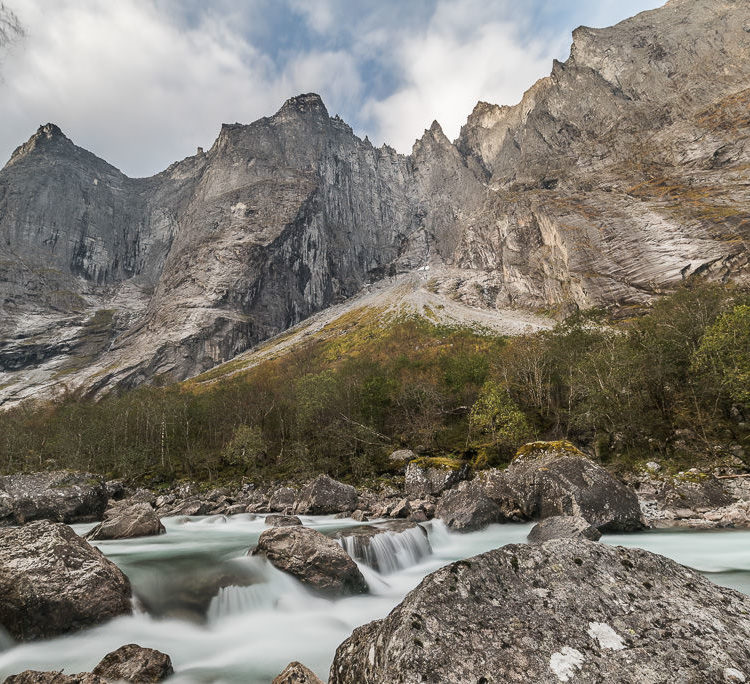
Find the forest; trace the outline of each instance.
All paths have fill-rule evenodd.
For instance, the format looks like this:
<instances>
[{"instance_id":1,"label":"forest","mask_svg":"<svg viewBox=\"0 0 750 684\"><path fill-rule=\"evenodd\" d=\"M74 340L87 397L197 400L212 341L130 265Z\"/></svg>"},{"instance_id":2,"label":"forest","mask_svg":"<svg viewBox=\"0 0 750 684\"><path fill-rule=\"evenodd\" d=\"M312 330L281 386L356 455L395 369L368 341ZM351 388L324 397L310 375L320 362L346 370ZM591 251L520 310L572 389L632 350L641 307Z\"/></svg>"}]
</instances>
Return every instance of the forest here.
<instances>
[{"instance_id":1,"label":"forest","mask_svg":"<svg viewBox=\"0 0 750 684\"><path fill-rule=\"evenodd\" d=\"M320 471L353 482L366 482L394 471L387 457L394 449L409 448L423 455L448 457L478 468L507 465L519 445L533 439L570 439L602 462L628 470L654 458L675 469L703 464L750 462L750 295L739 288L693 280L651 305L614 318L606 311L577 312L548 331L507 339L479 331L441 326L416 315L384 320L371 316L334 339L318 339L228 379L137 388L94 401L71 393L51 402L28 403L0 413L0 468L4 472L58 468L85 470L154 486L184 477L212 483L243 478L259 481L302 479Z\"/></svg>"}]
</instances>

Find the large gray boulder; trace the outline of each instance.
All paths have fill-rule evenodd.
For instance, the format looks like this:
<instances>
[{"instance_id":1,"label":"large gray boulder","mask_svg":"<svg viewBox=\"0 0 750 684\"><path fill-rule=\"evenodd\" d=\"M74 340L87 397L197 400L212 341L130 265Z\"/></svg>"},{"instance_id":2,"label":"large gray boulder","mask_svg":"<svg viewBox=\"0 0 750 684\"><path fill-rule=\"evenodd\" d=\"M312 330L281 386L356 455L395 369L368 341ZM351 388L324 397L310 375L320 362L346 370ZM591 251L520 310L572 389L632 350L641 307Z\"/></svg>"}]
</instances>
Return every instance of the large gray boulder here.
<instances>
[{"instance_id":1,"label":"large gray boulder","mask_svg":"<svg viewBox=\"0 0 750 684\"><path fill-rule=\"evenodd\" d=\"M603 468L589 459L569 442L534 442L520 448L516 457L504 473L505 481L514 498L511 506L517 506L523 515L530 519L542 519L548 517L562 515L580 516L602 531L629 531L641 529L643 522L639 501L633 489L618 481Z\"/></svg>"},{"instance_id":2,"label":"large gray boulder","mask_svg":"<svg viewBox=\"0 0 750 684\"><path fill-rule=\"evenodd\" d=\"M586 539L592 541L598 541L601 537L601 532L582 517L575 516L554 516L541 521L534 526L529 533L527 538L530 543L542 543L554 539L564 538L579 539Z\"/></svg>"},{"instance_id":3,"label":"large gray boulder","mask_svg":"<svg viewBox=\"0 0 750 684\"><path fill-rule=\"evenodd\" d=\"M297 661L293 661L273 680L271 684L324 684L310 669Z\"/></svg>"},{"instance_id":4,"label":"large gray boulder","mask_svg":"<svg viewBox=\"0 0 750 684\"><path fill-rule=\"evenodd\" d=\"M337 481L326 475L320 475L302 489L295 510L296 514L320 515L354 511L357 507L358 495L354 487Z\"/></svg>"},{"instance_id":5,"label":"large gray boulder","mask_svg":"<svg viewBox=\"0 0 750 684\"><path fill-rule=\"evenodd\" d=\"M57 635L89 627L114 617L132 613L130 583L120 569L65 524L37 521L21 527L0 530L0 624L17 640L26 640Z\"/></svg>"},{"instance_id":6,"label":"large gray boulder","mask_svg":"<svg viewBox=\"0 0 750 684\"><path fill-rule=\"evenodd\" d=\"M750 596L712 584L698 573L652 553L581 540L561 539L540 544L511 545L446 566L428 576L384 619L359 627L338 649L330 671L329 684L372 684L386 682L512 682L535 684L621 682L655 683L747 681L750 677Z\"/></svg>"},{"instance_id":7,"label":"large gray boulder","mask_svg":"<svg viewBox=\"0 0 750 684\"><path fill-rule=\"evenodd\" d=\"M292 515L274 514L270 514L265 517L264 522L267 526L275 527L294 526L300 526L302 523L299 517Z\"/></svg>"},{"instance_id":8,"label":"large gray boulder","mask_svg":"<svg viewBox=\"0 0 750 684\"><path fill-rule=\"evenodd\" d=\"M113 509L106 519L94 528L86 535L86 539L95 540L120 539L164 534L166 530L152 507L147 503L138 503L130 506Z\"/></svg>"},{"instance_id":9,"label":"large gray boulder","mask_svg":"<svg viewBox=\"0 0 750 684\"><path fill-rule=\"evenodd\" d=\"M337 542L315 530L299 526L275 527L266 530L260 535L257 546L251 554L264 556L276 567L298 579L302 584L316 592L328 596L336 596L365 593L369 590L367 584L356 564Z\"/></svg>"},{"instance_id":10,"label":"large gray boulder","mask_svg":"<svg viewBox=\"0 0 750 684\"><path fill-rule=\"evenodd\" d=\"M487 496L482 487L477 482L463 482L458 488L445 492L438 502L435 515L442 520L451 529L461 532L469 532L479 530L493 523L505 522L506 518L497 504Z\"/></svg>"},{"instance_id":11,"label":"large gray boulder","mask_svg":"<svg viewBox=\"0 0 750 684\"><path fill-rule=\"evenodd\" d=\"M275 512L286 513L292 511L296 503L298 492L294 489L290 487L281 487L272 493L268 502L268 510Z\"/></svg>"},{"instance_id":12,"label":"large gray boulder","mask_svg":"<svg viewBox=\"0 0 750 684\"><path fill-rule=\"evenodd\" d=\"M67 523L91 522L101 520L108 501L107 487L102 479L92 474L61 471L11 475L0 477L0 524L23 524L30 521L44 519Z\"/></svg>"},{"instance_id":13,"label":"large gray boulder","mask_svg":"<svg viewBox=\"0 0 750 684\"><path fill-rule=\"evenodd\" d=\"M458 460L444 458L419 458L408 463L405 474L405 488L408 498L419 498L432 495L438 495L465 479L468 474L468 468Z\"/></svg>"},{"instance_id":14,"label":"large gray boulder","mask_svg":"<svg viewBox=\"0 0 750 684\"><path fill-rule=\"evenodd\" d=\"M127 644L106 655L93 670L93 674L112 681L142 682L160 682L174 673L171 658L158 650L142 647L136 644Z\"/></svg>"}]
</instances>

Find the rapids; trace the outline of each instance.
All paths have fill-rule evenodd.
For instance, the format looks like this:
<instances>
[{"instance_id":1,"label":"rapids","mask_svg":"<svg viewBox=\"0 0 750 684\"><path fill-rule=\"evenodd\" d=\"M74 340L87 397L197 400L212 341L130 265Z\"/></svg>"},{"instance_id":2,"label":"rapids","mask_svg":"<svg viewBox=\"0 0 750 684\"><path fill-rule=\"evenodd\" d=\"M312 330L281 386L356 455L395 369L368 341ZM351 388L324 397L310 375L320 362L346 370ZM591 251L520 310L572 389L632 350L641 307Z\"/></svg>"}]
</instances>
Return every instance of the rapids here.
<instances>
[{"instance_id":1,"label":"rapids","mask_svg":"<svg viewBox=\"0 0 750 684\"><path fill-rule=\"evenodd\" d=\"M438 521L427 523L428 539L420 533L386 533L375 538L366 553L373 554L381 573L359 563L372 592L368 595L329 600L313 596L298 583L263 560L246 555L265 527L262 516L237 515L227 519L222 516L164 519L167 535L129 540L96 542L98 547L130 577L136 597L136 613L74 635L14 646L0 635L0 679L25 669L60 670L70 673L89 670L107 653L131 641L170 654L177 674L169 681L179 683L229 682L268 683L291 659L303 662L325 679L336 648L357 626L386 615L426 575L445 564L508 544L524 542L531 525L493 525L479 532L452 534ZM605 535L603 542L646 548L703 572L713 581L750 594L750 531L651 531L627 535ZM361 523L325 516L301 516L304 524L329 534ZM76 532L84 533L92 525L76 525Z\"/></svg>"}]
</instances>

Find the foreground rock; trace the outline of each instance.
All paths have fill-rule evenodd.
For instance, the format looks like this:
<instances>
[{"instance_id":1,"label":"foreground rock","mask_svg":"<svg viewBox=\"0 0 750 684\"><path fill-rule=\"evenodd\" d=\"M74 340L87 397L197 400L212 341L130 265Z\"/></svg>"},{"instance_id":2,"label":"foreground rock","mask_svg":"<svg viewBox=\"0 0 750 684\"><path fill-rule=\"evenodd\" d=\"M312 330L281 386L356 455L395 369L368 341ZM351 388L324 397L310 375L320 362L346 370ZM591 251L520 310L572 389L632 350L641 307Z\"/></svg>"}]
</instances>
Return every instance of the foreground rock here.
<instances>
[{"instance_id":1,"label":"foreground rock","mask_svg":"<svg viewBox=\"0 0 750 684\"><path fill-rule=\"evenodd\" d=\"M272 684L325 684L308 668L299 662L293 661L272 681Z\"/></svg>"},{"instance_id":2,"label":"foreground rock","mask_svg":"<svg viewBox=\"0 0 750 684\"><path fill-rule=\"evenodd\" d=\"M116 616L131 613L131 588L127 577L98 551L64 524L38 521L19 528L0 530L0 624L17 640L26 640L52 636L85 628L105 621Z\"/></svg>"},{"instance_id":3,"label":"foreground rock","mask_svg":"<svg viewBox=\"0 0 750 684\"><path fill-rule=\"evenodd\" d=\"M295 510L296 514L321 515L354 511L357 507L358 495L354 487L337 481L326 475L320 475L302 489Z\"/></svg>"},{"instance_id":4,"label":"foreground rock","mask_svg":"<svg viewBox=\"0 0 750 684\"><path fill-rule=\"evenodd\" d=\"M573 539L586 539L592 541L598 541L601 537L601 532L581 517L573 516L553 516L538 523L529 532L528 539L529 543L542 543L554 539L568 538Z\"/></svg>"},{"instance_id":5,"label":"foreground rock","mask_svg":"<svg viewBox=\"0 0 750 684\"><path fill-rule=\"evenodd\" d=\"M274 566L298 579L302 584L319 593L328 596L338 596L352 594L366 593L368 589L366 582L356 564L340 545L335 541L312 529L298 526L276 527L266 530L261 534L253 554L265 556Z\"/></svg>"},{"instance_id":6,"label":"foreground rock","mask_svg":"<svg viewBox=\"0 0 750 684\"><path fill-rule=\"evenodd\" d=\"M90 522L101 520L108 501L108 492L104 481L94 475L86 473L72 473L64 471L30 473L0 477L0 524L23 524L30 521L44 519L67 523Z\"/></svg>"},{"instance_id":7,"label":"foreground rock","mask_svg":"<svg viewBox=\"0 0 750 684\"><path fill-rule=\"evenodd\" d=\"M271 514L266 516L264 521L266 525L274 527L298 526L303 525L299 517L291 515Z\"/></svg>"},{"instance_id":8,"label":"foreground rock","mask_svg":"<svg viewBox=\"0 0 750 684\"><path fill-rule=\"evenodd\" d=\"M506 518L497 504L485 494L481 486L473 482L463 482L459 488L446 492L439 500L435 514L439 518L451 529L461 532L469 532L479 530L493 523L504 522Z\"/></svg>"},{"instance_id":9,"label":"foreground rock","mask_svg":"<svg viewBox=\"0 0 750 684\"><path fill-rule=\"evenodd\" d=\"M142 647L136 644L127 644L106 655L94 669L93 674L108 680L135 682L160 682L174 673L171 658L167 655L157 650Z\"/></svg>"},{"instance_id":10,"label":"foreground rock","mask_svg":"<svg viewBox=\"0 0 750 684\"><path fill-rule=\"evenodd\" d=\"M644 527L638 497L632 489L617 480L568 442L534 442L520 448L517 455L505 473L506 484L514 494L516 504L525 517L535 519L561 515L582 517L602 531L632 531Z\"/></svg>"},{"instance_id":11,"label":"foreground rock","mask_svg":"<svg viewBox=\"0 0 750 684\"><path fill-rule=\"evenodd\" d=\"M559 682L741 682L750 679L750 597L712 584L697 573L660 556L641 550L609 546L587 541L565 539L530 545L511 545L447 566L431 574L384 619L359 628L337 649L328 684L363 684L379 682L525 682L544 684Z\"/></svg>"},{"instance_id":12,"label":"foreground rock","mask_svg":"<svg viewBox=\"0 0 750 684\"><path fill-rule=\"evenodd\" d=\"M405 476L405 489L408 496L412 498L416 498L439 494L457 484L467 476L468 470L460 461L444 458L421 458L410 462L407 466Z\"/></svg>"},{"instance_id":13,"label":"foreground rock","mask_svg":"<svg viewBox=\"0 0 750 684\"><path fill-rule=\"evenodd\" d=\"M5 679L4 684L105 684L109 682L159 682L174 674L170 656L153 649L144 648L134 644L128 644L106 655L94 669L92 673L82 673L66 675L61 672L44 672L27 670L17 675L13 675Z\"/></svg>"},{"instance_id":14,"label":"foreground rock","mask_svg":"<svg viewBox=\"0 0 750 684\"><path fill-rule=\"evenodd\" d=\"M87 539L96 540L119 539L158 535L164 534L166 530L152 507L147 503L139 503L127 507L114 509L109 516L86 535Z\"/></svg>"},{"instance_id":15,"label":"foreground rock","mask_svg":"<svg viewBox=\"0 0 750 684\"><path fill-rule=\"evenodd\" d=\"M353 558L384 574L388 574L417 563L431 554L432 550L425 528L413 521L395 520L379 526L366 525L340 530L336 535L346 552Z\"/></svg>"}]
</instances>

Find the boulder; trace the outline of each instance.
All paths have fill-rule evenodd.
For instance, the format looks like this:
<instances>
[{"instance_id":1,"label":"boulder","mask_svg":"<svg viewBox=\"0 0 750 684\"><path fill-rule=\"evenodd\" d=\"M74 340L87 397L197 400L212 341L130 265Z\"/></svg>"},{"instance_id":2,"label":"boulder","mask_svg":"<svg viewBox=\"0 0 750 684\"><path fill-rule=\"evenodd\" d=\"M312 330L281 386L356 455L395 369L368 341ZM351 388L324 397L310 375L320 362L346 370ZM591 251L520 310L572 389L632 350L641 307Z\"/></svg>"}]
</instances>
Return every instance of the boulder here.
<instances>
[{"instance_id":1,"label":"boulder","mask_svg":"<svg viewBox=\"0 0 750 684\"><path fill-rule=\"evenodd\" d=\"M308 668L299 662L293 661L272 681L272 684L325 684Z\"/></svg>"},{"instance_id":2,"label":"boulder","mask_svg":"<svg viewBox=\"0 0 750 684\"><path fill-rule=\"evenodd\" d=\"M138 503L128 507L115 509L105 520L94 528L86 535L86 539L95 540L121 539L165 534L166 530L152 507L147 503Z\"/></svg>"},{"instance_id":3,"label":"boulder","mask_svg":"<svg viewBox=\"0 0 750 684\"><path fill-rule=\"evenodd\" d=\"M750 596L713 584L698 573L658 555L634 548L614 547L584 540L559 539L540 544L509 545L447 566L427 576L386 618L360 627L337 649L328 684L365 684L379 682L512 682L542 684L562 682L637 682L647 684L674 682L721 682L750 680Z\"/></svg>"},{"instance_id":4,"label":"boulder","mask_svg":"<svg viewBox=\"0 0 750 684\"><path fill-rule=\"evenodd\" d=\"M323 595L332 596L366 593L368 589L367 584L356 564L337 542L315 530L300 526L276 527L265 530L260 536L257 545L252 554L265 556L274 566L298 579L305 586Z\"/></svg>"},{"instance_id":5,"label":"boulder","mask_svg":"<svg viewBox=\"0 0 750 684\"><path fill-rule=\"evenodd\" d=\"M405 476L405 488L407 496L413 498L420 498L430 495L438 495L467 477L469 469L461 461L445 458L432 458L425 457L411 461L407 466Z\"/></svg>"},{"instance_id":6,"label":"boulder","mask_svg":"<svg viewBox=\"0 0 750 684\"><path fill-rule=\"evenodd\" d=\"M265 517L265 524L269 526L278 527L303 525L299 517L291 515L274 514L270 514Z\"/></svg>"},{"instance_id":7,"label":"boulder","mask_svg":"<svg viewBox=\"0 0 750 684\"><path fill-rule=\"evenodd\" d=\"M281 487L272 493L268 502L268 510L275 512L283 512L281 513L291 512L294 508L297 498L297 491L290 487Z\"/></svg>"},{"instance_id":8,"label":"boulder","mask_svg":"<svg viewBox=\"0 0 750 684\"><path fill-rule=\"evenodd\" d=\"M591 541L598 541L601 537L601 532L582 517L575 516L554 516L543 520L535 525L529 533L528 538L529 543L542 543L549 540L561 538L582 539L587 539Z\"/></svg>"},{"instance_id":9,"label":"boulder","mask_svg":"<svg viewBox=\"0 0 750 684\"><path fill-rule=\"evenodd\" d=\"M93 674L108 680L134 682L159 682L174 674L171 660L169 656L157 650L142 647L136 644L127 644L106 655L93 670Z\"/></svg>"},{"instance_id":10,"label":"boulder","mask_svg":"<svg viewBox=\"0 0 750 684\"><path fill-rule=\"evenodd\" d=\"M52 636L85 628L105 621L116 616L132 613L130 583L120 569L65 524L38 521L21 527L0 530L0 623L15 639L24 640Z\"/></svg>"},{"instance_id":11,"label":"boulder","mask_svg":"<svg viewBox=\"0 0 750 684\"><path fill-rule=\"evenodd\" d=\"M170 516L198 516L208 514L209 506L206 502L193 498L179 503L169 511L159 511L159 516L163 517Z\"/></svg>"},{"instance_id":12,"label":"boulder","mask_svg":"<svg viewBox=\"0 0 750 684\"><path fill-rule=\"evenodd\" d=\"M580 516L602 531L632 531L644 527L639 502L634 490L617 480L604 469L589 459L569 442L534 442L521 447L513 461L505 472L505 480L515 499L509 506L517 505L524 516L530 519L540 519L559 515Z\"/></svg>"},{"instance_id":13,"label":"boulder","mask_svg":"<svg viewBox=\"0 0 750 684\"><path fill-rule=\"evenodd\" d=\"M63 674L62 672L47 672L30 670L26 670L18 674L9 676L4 680L3 684L108 684L107 681L91 673L81 673L70 675Z\"/></svg>"},{"instance_id":14,"label":"boulder","mask_svg":"<svg viewBox=\"0 0 750 684\"><path fill-rule=\"evenodd\" d=\"M354 511L357 507L358 495L354 487L337 481L326 475L320 475L302 489L295 511L298 514L320 515Z\"/></svg>"},{"instance_id":15,"label":"boulder","mask_svg":"<svg viewBox=\"0 0 750 684\"><path fill-rule=\"evenodd\" d=\"M67 523L90 522L101 520L109 498L107 488L102 478L86 473L74 473L63 471L17 474L0 477L0 524L23 524L30 521L44 519Z\"/></svg>"},{"instance_id":16,"label":"boulder","mask_svg":"<svg viewBox=\"0 0 750 684\"><path fill-rule=\"evenodd\" d=\"M416 458L416 454L412 450L406 449L401 449L394 451L389 455L388 460L395 464L403 464Z\"/></svg>"},{"instance_id":17,"label":"boulder","mask_svg":"<svg viewBox=\"0 0 750 684\"><path fill-rule=\"evenodd\" d=\"M438 502L436 514L448 527L456 531L463 532L477 531L493 523L505 522L505 518L497 504L487 496L479 483L473 482L462 482L459 488L445 492Z\"/></svg>"},{"instance_id":18,"label":"boulder","mask_svg":"<svg viewBox=\"0 0 750 684\"><path fill-rule=\"evenodd\" d=\"M404 520L394 520L380 525L365 525L339 530L335 536L349 555L356 560L364 563L382 573L387 574L417 563L431 554L432 550L426 529L415 522Z\"/></svg>"}]
</instances>

